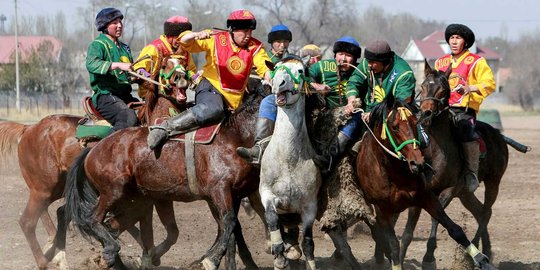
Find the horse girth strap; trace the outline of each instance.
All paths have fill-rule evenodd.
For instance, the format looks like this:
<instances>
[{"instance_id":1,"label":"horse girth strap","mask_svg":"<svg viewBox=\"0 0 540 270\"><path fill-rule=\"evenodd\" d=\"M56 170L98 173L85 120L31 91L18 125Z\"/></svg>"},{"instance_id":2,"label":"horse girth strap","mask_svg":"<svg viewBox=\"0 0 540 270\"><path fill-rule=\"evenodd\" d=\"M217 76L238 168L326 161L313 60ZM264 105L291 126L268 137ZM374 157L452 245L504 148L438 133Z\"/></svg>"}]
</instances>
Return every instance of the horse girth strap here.
<instances>
[{"instance_id":1,"label":"horse girth strap","mask_svg":"<svg viewBox=\"0 0 540 270\"><path fill-rule=\"evenodd\" d=\"M188 182L190 192L195 195L200 195L199 189L196 172L194 147L195 143L195 131L193 131L185 134L185 139L184 143L185 147L185 163L186 171Z\"/></svg>"}]
</instances>

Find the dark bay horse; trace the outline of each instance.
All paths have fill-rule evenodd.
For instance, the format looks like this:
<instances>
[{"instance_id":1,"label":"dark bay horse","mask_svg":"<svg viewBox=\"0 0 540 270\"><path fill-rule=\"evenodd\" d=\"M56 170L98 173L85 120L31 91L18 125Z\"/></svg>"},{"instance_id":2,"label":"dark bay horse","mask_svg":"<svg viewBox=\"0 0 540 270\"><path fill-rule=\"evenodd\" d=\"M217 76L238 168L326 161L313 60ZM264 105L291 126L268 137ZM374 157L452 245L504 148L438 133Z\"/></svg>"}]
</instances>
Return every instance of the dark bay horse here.
<instances>
[{"instance_id":1,"label":"dark bay horse","mask_svg":"<svg viewBox=\"0 0 540 270\"><path fill-rule=\"evenodd\" d=\"M369 126L373 133L364 136L357 159L356 168L359 179L368 201L374 204L377 214L376 218L383 237L384 248L390 256L392 263L392 269L402 269L402 263L400 257L399 243L393 227L396 214L412 206L420 207L425 210L445 227L452 238L469 252L475 263L485 269L491 267L486 256L479 251L467 238L461 227L456 224L448 217L434 192L430 187L429 182L424 175L424 157L419 147L417 125L417 121L410 107L400 101L394 101L392 94L371 113Z\"/></svg>"},{"instance_id":2,"label":"dark bay horse","mask_svg":"<svg viewBox=\"0 0 540 270\"><path fill-rule=\"evenodd\" d=\"M527 148L506 137L489 125L482 122L477 122L476 129L482 136L487 149L486 157L481 159L478 179L484 183L485 188L483 204L473 193L467 191L464 187L463 175L465 171L460 146L452 134L452 122L451 115L448 109L448 100L450 93L450 88L448 84L449 69L446 73L433 70L426 61L425 68L425 79L421 86L420 101L421 119L430 139L429 148L424 151L430 158L434 173L430 183L431 190L438 194L441 205L445 208L454 197L458 197L466 209L471 212L478 223L478 228L472 241L477 247L481 238L482 242L482 252L489 258L492 254L488 226L492 213L492 207L499 193L499 185L508 164L508 150L507 143L521 151ZM423 258L423 269L436 269L436 261L434 255L436 243L437 220L433 220L432 230L428 240L426 252ZM412 233L420 214L420 208L410 209L407 225L403 234L403 246L400 257L404 259L406 250L412 239Z\"/></svg>"},{"instance_id":3,"label":"dark bay horse","mask_svg":"<svg viewBox=\"0 0 540 270\"><path fill-rule=\"evenodd\" d=\"M220 131L210 145L197 144L193 146L196 153L193 161L186 160L184 151L187 146L183 142L170 141L154 151L149 149L146 142L148 132L147 128L130 128L119 131L100 141L97 145L81 154L74 163L68 174L66 193L66 210L68 221L71 217L83 233L99 240L104 245L103 256L109 266L121 268L122 264L117 255L120 248L114 236L103 222L107 213L117 211L120 204L133 198L148 197L154 200L169 200L188 202L199 200L205 200L215 207L215 211L219 216L222 232L218 240L206 254L203 264L207 269L217 269L226 251L235 249L235 235L232 231L239 227L235 210L240 206L240 200L256 191L258 186L258 171L236 155L235 149L240 146L245 146L253 141L253 133L257 110L262 96L256 94L246 95L249 100L222 124ZM188 177L187 169L194 170L195 177ZM190 162L194 163L194 168L187 167Z\"/></svg>"},{"instance_id":4,"label":"dark bay horse","mask_svg":"<svg viewBox=\"0 0 540 270\"><path fill-rule=\"evenodd\" d=\"M27 125L9 121L0 123L0 153L4 156L17 149L19 164L22 175L29 189L29 197L25 208L19 220L21 228L26 238L39 269L45 269L55 254L57 248L61 250L58 259L60 264L66 264L62 246L58 247L52 240L56 234L56 228L49 215L48 208L53 202L63 197L66 176L68 168L75 158L83 149L75 137L77 126L82 117L70 115L52 115L44 118L35 124ZM141 122L152 122L169 114L170 108L182 109L182 105L164 96L158 96L157 92L148 92L147 104L141 111ZM44 252L36 238L36 226L40 217L49 236L49 242ZM158 213L167 213L168 209L172 209L172 204L169 206L156 206L156 209L162 209ZM130 228L134 221L119 221ZM155 264L159 260L160 254L153 257ZM167 239L175 238L173 229ZM174 225L167 221L165 227L170 228ZM137 235L137 230L130 230L131 234ZM171 80L177 79L171 76Z\"/></svg>"}]
</instances>

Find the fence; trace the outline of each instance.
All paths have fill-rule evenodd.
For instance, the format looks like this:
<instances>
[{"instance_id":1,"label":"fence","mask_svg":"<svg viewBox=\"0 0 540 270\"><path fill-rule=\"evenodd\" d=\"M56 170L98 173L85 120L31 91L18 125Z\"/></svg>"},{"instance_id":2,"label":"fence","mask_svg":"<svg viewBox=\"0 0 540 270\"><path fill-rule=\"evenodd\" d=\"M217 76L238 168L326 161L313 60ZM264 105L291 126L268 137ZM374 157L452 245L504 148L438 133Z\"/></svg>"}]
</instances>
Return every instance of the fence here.
<instances>
[{"instance_id":1,"label":"fence","mask_svg":"<svg viewBox=\"0 0 540 270\"><path fill-rule=\"evenodd\" d=\"M20 111L17 110L16 105L16 93L12 91L0 91L0 119L19 121L25 121L29 122L36 121L48 115L55 114L63 114L84 115L84 113L81 102L83 96L87 96L89 94L75 94L70 96L66 96L55 93L43 94L45 93L21 93L20 98Z\"/></svg>"}]
</instances>

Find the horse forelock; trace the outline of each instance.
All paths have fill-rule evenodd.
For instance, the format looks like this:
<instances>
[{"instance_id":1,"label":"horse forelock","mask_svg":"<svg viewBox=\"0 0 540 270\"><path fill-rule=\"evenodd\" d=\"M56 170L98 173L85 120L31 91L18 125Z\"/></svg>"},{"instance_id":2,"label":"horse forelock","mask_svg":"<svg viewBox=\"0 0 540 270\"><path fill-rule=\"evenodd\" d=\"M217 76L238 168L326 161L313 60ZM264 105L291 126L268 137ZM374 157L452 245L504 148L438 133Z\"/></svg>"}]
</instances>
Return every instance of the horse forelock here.
<instances>
[{"instance_id":1,"label":"horse forelock","mask_svg":"<svg viewBox=\"0 0 540 270\"><path fill-rule=\"evenodd\" d=\"M388 104L388 98L376 106L371 112L369 122L369 127L372 129L383 124L384 120L389 116L392 117L388 120L392 123L399 113L397 112L400 107L404 108L413 114L416 110L413 106L405 101L398 99L395 100L395 105L393 105L393 108L389 108L391 104Z\"/></svg>"},{"instance_id":2,"label":"horse forelock","mask_svg":"<svg viewBox=\"0 0 540 270\"><path fill-rule=\"evenodd\" d=\"M447 103L450 96L450 92L451 92L448 80L446 73L442 71L432 70L426 77L422 83L422 87L427 87L427 91L426 96L423 96L423 98L429 97L434 98L438 92L442 89L444 96L438 98L444 98L446 103Z\"/></svg>"}]
</instances>

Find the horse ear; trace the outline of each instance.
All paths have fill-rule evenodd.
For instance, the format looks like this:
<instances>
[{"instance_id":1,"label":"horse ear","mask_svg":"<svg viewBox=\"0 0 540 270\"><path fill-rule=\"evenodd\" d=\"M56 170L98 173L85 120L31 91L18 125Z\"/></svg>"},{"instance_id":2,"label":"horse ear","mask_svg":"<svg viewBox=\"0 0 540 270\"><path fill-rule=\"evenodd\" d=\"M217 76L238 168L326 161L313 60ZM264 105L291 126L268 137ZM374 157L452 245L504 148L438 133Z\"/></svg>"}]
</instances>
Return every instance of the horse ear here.
<instances>
[{"instance_id":1,"label":"horse ear","mask_svg":"<svg viewBox=\"0 0 540 270\"><path fill-rule=\"evenodd\" d=\"M396 104L394 95L391 91L389 94L389 95L386 96L386 100L387 108L393 108Z\"/></svg>"},{"instance_id":2,"label":"horse ear","mask_svg":"<svg viewBox=\"0 0 540 270\"><path fill-rule=\"evenodd\" d=\"M273 62L269 61L266 60L265 63L268 68L272 71L276 70L275 69L275 64Z\"/></svg>"},{"instance_id":3,"label":"horse ear","mask_svg":"<svg viewBox=\"0 0 540 270\"><path fill-rule=\"evenodd\" d=\"M425 62L424 73L425 77L426 77L433 72L433 70L429 64L426 58L424 58Z\"/></svg>"},{"instance_id":4,"label":"horse ear","mask_svg":"<svg viewBox=\"0 0 540 270\"><path fill-rule=\"evenodd\" d=\"M448 79L450 76L452 72L452 67L450 64L448 68L445 72L445 77Z\"/></svg>"}]
</instances>

